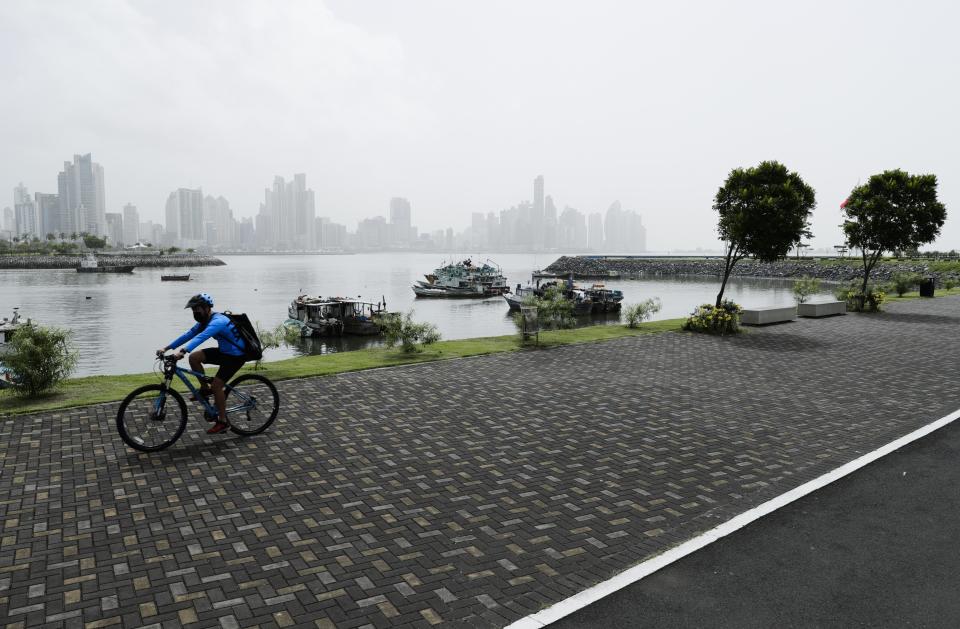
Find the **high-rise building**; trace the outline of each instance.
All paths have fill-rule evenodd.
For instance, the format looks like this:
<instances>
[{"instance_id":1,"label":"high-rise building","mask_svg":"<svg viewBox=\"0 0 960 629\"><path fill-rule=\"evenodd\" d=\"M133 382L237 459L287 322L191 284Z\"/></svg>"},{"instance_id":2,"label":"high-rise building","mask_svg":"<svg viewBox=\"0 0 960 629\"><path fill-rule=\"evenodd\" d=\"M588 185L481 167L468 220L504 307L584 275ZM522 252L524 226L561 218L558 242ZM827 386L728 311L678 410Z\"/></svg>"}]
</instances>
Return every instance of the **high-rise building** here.
<instances>
[{"instance_id":1,"label":"high-rise building","mask_svg":"<svg viewBox=\"0 0 960 629\"><path fill-rule=\"evenodd\" d=\"M105 235L109 244L117 246L123 243L123 231L124 227L123 216L121 213L105 213L105 219L107 228Z\"/></svg>"},{"instance_id":2,"label":"high-rise building","mask_svg":"<svg viewBox=\"0 0 960 629\"><path fill-rule=\"evenodd\" d=\"M544 196L544 179L543 175L538 175L534 181L534 198L531 216L531 244L534 251L543 249L544 241L545 197Z\"/></svg>"},{"instance_id":3,"label":"high-rise building","mask_svg":"<svg viewBox=\"0 0 960 629\"><path fill-rule=\"evenodd\" d=\"M203 194L202 189L191 189L181 188L169 194L165 209L166 217L166 241L188 247L194 247L205 243L205 237L203 209Z\"/></svg>"},{"instance_id":4,"label":"high-rise building","mask_svg":"<svg viewBox=\"0 0 960 629\"><path fill-rule=\"evenodd\" d=\"M557 247L557 240L558 236L557 232L558 226L557 210L551 196L545 197L543 228L543 245L546 250L555 250Z\"/></svg>"},{"instance_id":5,"label":"high-rise building","mask_svg":"<svg viewBox=\"0 0 960 629\"><path fill-rule=\"evenodd\" d=\"M2 222L0 222L0 230L12 234L15 230L15 215L13 210L9 207L4 207L2 217Z\"/></svg>"},{"instance_id":6,"label":"high-rise building","mask_svg":"<svg viewBox=\"0 0 960 629\"><path fill-rule=\"evenodd\" d=\"M140 242L140 224L139 213L136 206L130 203L124 205L122 213L123 225L122 241L123 245L128 247Z\"/></svg>"},{"instance_id":7,"label":"high-rise building","mask_svg":"<svg viewBox=\"0 0 960 629\"><path fill-rule=\"evenodd\" d=\"M583 214L574 208L567 206L561 214L558 220L558 248L563 251L578 251L585 250L588 245L588 232L586 218Z\"/></svg>"},{"instance_id":8,"label":"high-rise building","mask_svg":"<svg viewBox=\"0 0 960 629\"><path fill-rule=\"evenodd\" d=\"M60 227L65 233L84 232L101 235L105 229L105 194L103 169L99 164L92 162L91 154L83 155L75 155L73 163L64 162L64 170L58 174L58 194L60 202Z\"/></svg>"},{"instance_id":9,"label":"high-rise building","mask_svg":"<svg viewBox=\"0 0 960 629\"><path fill-rule=\"evenodd\" d=\"M280 176L275 177L273 187L265 190L265 202L261 204L256 226L258 245L266 247L287 250L316 250L315 196L313 190L306 188L305 174L295 174L293 180L288 183ZM261 228L266 229L265 233L261 233Z\"/></svg>"},{"instance_id":10,"label":"high-rise building","mask_svg":"<svg viewBox=\"0 0 960 629\"><path fill-rule=\"evenodd\" d=\"M393 197L390 202L390 237L391 245L407 246L417 238L411 225L411 205L407 199L398 197Z\"/></svg>"},{"instance_id":11,"label":"high-rise building","mask_svg":"<svg viewBox=\"0 0 960 629\"><path fill-rule=\"evenodd\" d=\"M612 253L638 253L646 250L646 231L642 224L641 217L635 212L631 210L623 210L619 201L615 201L609 208L606 215L604 227L606 236L604 246L605 250Z\"/></svg>"},{"instance_id":12,"label":"high-rise building","mask_svg":"<svg viewBox=\"0 0 960 629\"><path fill-rule=\"evenodd\" d=\"M358 248L364 249L377 250L385 248L388 243L388 226L385 218L381 216L371 217L359 221L356 233L356 244Z\"/></svg>"},{"instance_id":13,"label":"high-rise building","mask_svg":"<svg viewBox=\"0 0 960 629\"><path fill-rule=\"evenodd\" d=\"M604 244L603 217L600 213L590 213L588 220L588 242L587 246L590 251L602 251Z\"/></svg>"},{"instance_id":14,"label":"high-rise building","mask_svg":"<svg viewBox=\"0 0 960 629\"><path fill-rule=\"evenodd\" d=\"M14 231L16 235L23 236L39 236L39 222L35 203L31 197L27 188L21 183L14 188Z\"/></svg>"},{"instance_id":15,"label":"high-rise building","mask_svg":"<svg viewBox=\"0 0 960 629\"><path fill-rule=\"evenodd\" d=\"M39 231L43 234L53 234L58 235L61 231L60 220L61 216L59 199L59 195L38 192L34 194L39 221Z\"/></svg>"},{"instance_id":16,"label":"high-rise building","mask_svg":"<svg viewBox=\"0 0 960 629\"><path fill-rule=\"evenodd\" d=\"M239 245L239 224L234 217L228 201L222 196L217 197L207 196L204 200L204 220L207 225L207 245L225 248L231 248Z\"/></svg>"}]
</instances>

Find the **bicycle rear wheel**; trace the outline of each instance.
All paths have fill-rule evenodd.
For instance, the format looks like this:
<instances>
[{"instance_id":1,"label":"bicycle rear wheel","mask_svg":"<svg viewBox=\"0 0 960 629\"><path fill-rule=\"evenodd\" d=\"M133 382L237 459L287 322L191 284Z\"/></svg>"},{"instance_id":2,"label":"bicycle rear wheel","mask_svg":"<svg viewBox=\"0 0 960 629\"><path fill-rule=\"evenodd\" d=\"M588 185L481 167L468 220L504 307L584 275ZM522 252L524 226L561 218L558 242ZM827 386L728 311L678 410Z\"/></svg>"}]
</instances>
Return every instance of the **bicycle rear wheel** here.
<instances>
[{"instance_id":1,"label":"bicycle rear wheel","mask_svg":"<svg viewBox=\"0 0 960 629\"><path fill-rule=\"evenodd\" d=\"M157 384L140 387L129 394L120 405L117 416L117 428L124 442L129 446L137 450L148 452L161 450L173 444L182 434L187 424L187 411L185 401L179 393Z\"/></svg>"},{"instance_id":2,"label":"bicycle rear wheel","mask_svg":"<svg viewBox=\"0 0 960 629\"><path fill-rule=\"evenodd\" d=\"M231 428L235 433L242 435L256 435L267 429L277 416L279 408L279 395L273 383L265 377L255 374L245 374L232 381L226 388L227 417Z\"/></svg>"}]
</instances>

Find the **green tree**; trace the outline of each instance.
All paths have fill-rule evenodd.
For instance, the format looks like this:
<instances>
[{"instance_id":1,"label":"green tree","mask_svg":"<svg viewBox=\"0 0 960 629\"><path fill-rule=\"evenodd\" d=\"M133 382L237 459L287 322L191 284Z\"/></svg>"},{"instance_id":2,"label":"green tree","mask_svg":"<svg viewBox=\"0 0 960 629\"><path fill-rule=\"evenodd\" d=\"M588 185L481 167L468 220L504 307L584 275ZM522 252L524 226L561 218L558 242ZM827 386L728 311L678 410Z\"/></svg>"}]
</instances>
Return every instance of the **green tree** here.
<instances>
[{"instance_id":1,"label":"green tree","mask_svg":"<svg viewBox=\"0 0 960 629\"><path fill-rule=\"evenodd\" d=\"M794 244L812 235L809 230L809 216L816 204L814 189L805 183L799 175L776 161L765 161L755 167L734 169L716 195L713 207L719 214L718 232L725 245L725 264L721 287L716 300L716 308L720 307L727 282L734 266L738 261L749 255L765 262L771 262L784 257Z\"/></svg>"},{"instance_id":2,"label":"green tree","mask_svg":"<svg viewBox=\"0 0 960 629\"><path fill-rule=\"evenodd\" d=\"M946 207L937 200L937 179L935 175L911 175L898 169L871 176L867 183L854 188L847 200L841 205L846 218L843 225L847 246L860 249L864 270L858 309L862 310L871 272L881 258L884 251L902 250L915 251L919 246L933 241L939 234L946 217Z\"/></svg>"},{"instance_id":3,"label":"green tree","mask_svg":"<svg viewBox=\"0 0 960 629\"><path fill-rule=\"evenodd\" d=\"M434 325L426 322L414 322L412 318L413 313L410 311L404 314L387 317L383 320L382 329L386 345L391 348L400 343L403 352L410 353L422 351L421 345L428 345L440 340L441 335Z\"/></svg>"},{"instance_id":4,"label":"green tree","mask_svg":"<svg viewBox=\"0 0 960 629\"><path fill-rule=\"evenodd\" d=\"M819 279L810 277L805 275L794 282L792 289L798 304L804 303L809 296L820 292L821 283Z\"/></svg>"},{"instance_id":5,"label":"green tree","mask_svg":"<svg viewBox=\"0 0 960 629\"><path fill-rule=\"evenodd\" d=\"M48 241L52 241L56 239L56 236L52 233L47 233L46 236L46 240Z\"/></svg>"},{"instance_id":6,"label":"green tree","mask_svg":"<svg viewBox=\"0 0 960 629\"><path fill-rule=\"evenodd\" d=\"M94 236L96 235L85 234L83 237L83 241L85 246L90 249L101 249L105 248L107 243L105 238Z\"/></svg>"},{"instance_id":7,"label":"green tree","mask_svg":"<svg viewBox=\"0 0 960 629\"><path fill-rule=\"evenodd\" d=\"M54 387L67 378L77 363L77 352L72 348L70 331L54 328L49 328L33 324L27 324L17 329L10 343L12 350L3 356L5 365L12 370L15 379L18 383L16 390L19 394L34 397Z\"/></svg>"}]
</instances>

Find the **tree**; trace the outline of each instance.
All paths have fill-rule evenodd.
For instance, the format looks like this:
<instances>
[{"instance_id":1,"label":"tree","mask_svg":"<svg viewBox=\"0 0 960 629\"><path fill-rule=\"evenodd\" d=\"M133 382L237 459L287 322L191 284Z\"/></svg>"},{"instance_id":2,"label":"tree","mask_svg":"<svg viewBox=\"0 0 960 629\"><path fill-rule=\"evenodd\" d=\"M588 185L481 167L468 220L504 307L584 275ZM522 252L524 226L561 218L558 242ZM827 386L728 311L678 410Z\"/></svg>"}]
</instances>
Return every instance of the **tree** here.
<instances>
[{"instance_id":1,"label":"tree","mask_svg":"<svg viewBox=\"0 0 960 629\"><path fill-rule=\"evenodd\" d=\"M83 241L85 246L90 249L102 249L106 247L106 240L107 239L88 234L83 235Z\"/></svg>"},{"instance_id":2,"label":"tree","mask_svg":"<svg viewBox=\"0 0 960 629\"><path fill-rule=\"evenodd\" d=\"M46 240L48 241L52 241L56 239L56 236L52 233L47 233L46 236Z\"/></svg>"},{"instance_id":3,"label":"tree","mask_svg":"<svg viewBox=\"0 0 960 629\"><path fill-rule=\"evenodd\" d=\"M725 287L734 265L749 254L764 262L772 262L787 255L792 246L803 238L812 236L809 230L809 216L816 204L814 189L805 183L797 173L788 171L785 166L775 161L765 161L755 167L734 169L716 195L713 207L719 214L718 233L725 242L725 265L721 287L716 300L716 308L721 306Z\"/></svg>"},{"instance_id":4,"label":"tree","mask_svg":"<svg viewBox=\"0 0 960 629\"><path fill-rule=\"evenodd\" d=\"M77 353L71 342L71 335L69 331L56 328L48 328L34 324L26 324L16 330L10 343L12 350L4 356L4 363L12 372L17 385L16 391L22 395L33 397L55 387L69 376L77 363Z\"/></svg>"},{"instance_id":5,"label":"tree","mask_svg":"<svg viewBox=\"0 0 960 629\"><path fill-rule=\"evenodd\" d=\"M946 207L937 200L937 179L935 175L911 175L899 168L871 176L867 183L855 187L846 201L841 206L846 217L843 225L847 246L860 249L864 270L861 292L858 298L859 308L863 308L863 299L867 292L870 273L882 256L883 252L897 250L915 251L919 246L933 241L939 234L946 217Z\"/></svg>"}]
</instances>

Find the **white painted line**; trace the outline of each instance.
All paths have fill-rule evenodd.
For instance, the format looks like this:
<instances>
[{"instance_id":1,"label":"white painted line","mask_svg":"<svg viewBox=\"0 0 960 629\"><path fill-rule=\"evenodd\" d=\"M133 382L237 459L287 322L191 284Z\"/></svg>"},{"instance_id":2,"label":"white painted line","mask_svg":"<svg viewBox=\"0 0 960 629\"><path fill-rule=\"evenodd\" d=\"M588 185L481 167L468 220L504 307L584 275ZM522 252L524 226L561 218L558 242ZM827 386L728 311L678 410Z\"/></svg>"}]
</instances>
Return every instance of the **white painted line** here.
<instances>
[{"instance_id":1,"label":"white painted line","mask_svg":"<svg viewBox=\"0 0 960 629\"><path fill-rule=\"evenodd\" d=\"M960 418L960 409L825 474L751 509L696 537L659 555L630 568L608 580L591 587L541 611L520 619L509 625L504 629L538 629L569 615L618 590L634 583L666 566L815 491L845 476L894 451L939 429Z\"/></svg>"}]
</instances>

